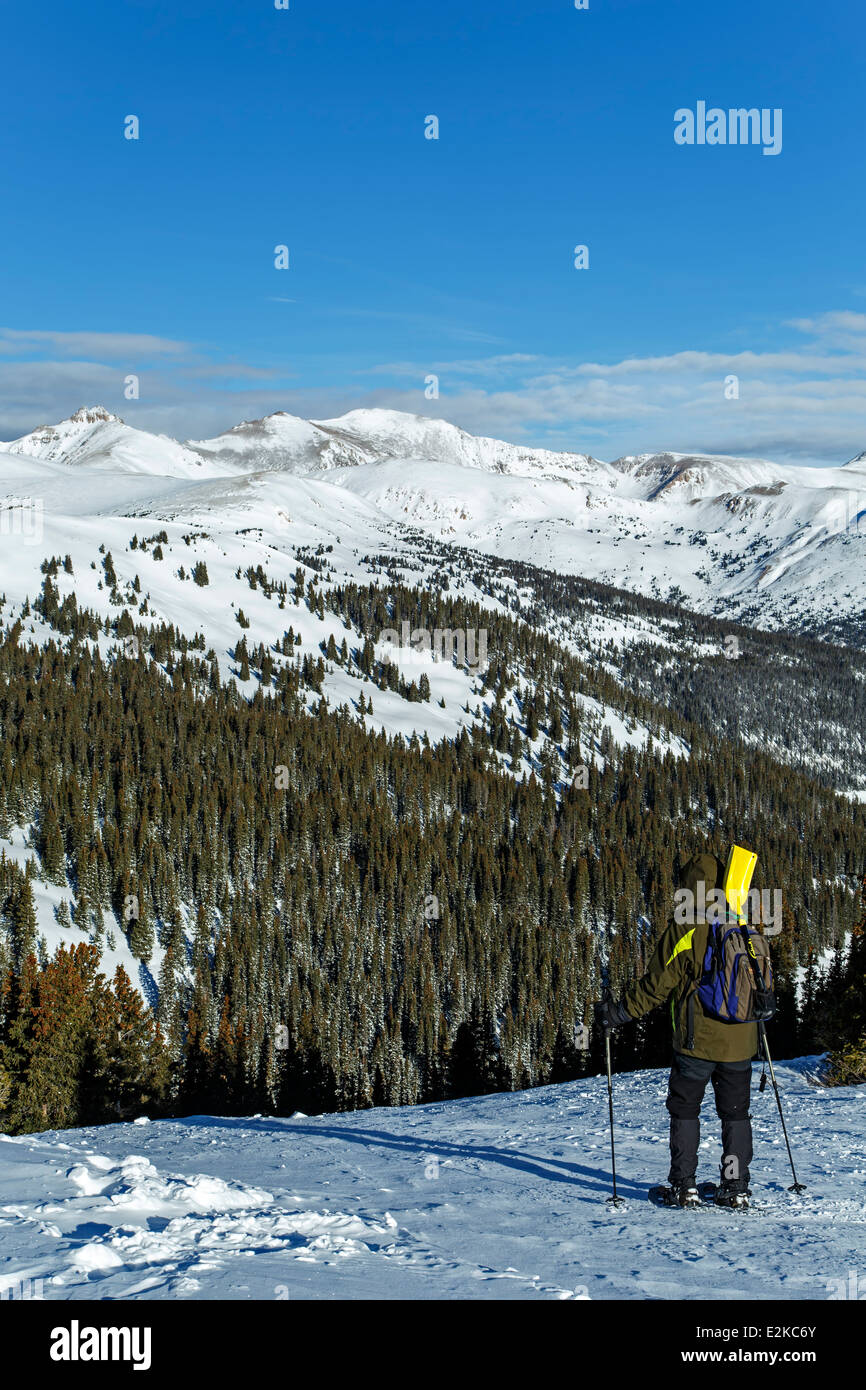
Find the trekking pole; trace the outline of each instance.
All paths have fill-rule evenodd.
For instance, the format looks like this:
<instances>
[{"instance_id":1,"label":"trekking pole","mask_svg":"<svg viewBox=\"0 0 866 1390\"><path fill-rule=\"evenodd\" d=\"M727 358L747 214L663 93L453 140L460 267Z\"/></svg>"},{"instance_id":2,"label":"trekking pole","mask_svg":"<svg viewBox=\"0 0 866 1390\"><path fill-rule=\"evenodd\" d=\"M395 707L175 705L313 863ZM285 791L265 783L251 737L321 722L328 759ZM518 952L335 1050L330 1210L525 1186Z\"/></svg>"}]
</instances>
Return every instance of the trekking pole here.
<instances>
[{"instance_id":1,"label":"trekking pole","mask_svg":"<svg viewBox=\"0 0 866 1390\"><path fill-rule=\"evenodd\" d=\"M805 1190L806 1185L798 1181L782 1108L778 1086L776 1080L773 1064L768 1045L765 1028L763 1022L759 1022L758 1027L770 1073L772 1085L774 1090L791 1168L795 1183L787 1189L796 1193Z\"/></svg>"},{"instance_id":2,"label":"trekking pole","mask_svg":"<svg viewBox=\"0 0 866 1390\"><path fill-rule=\"evenodd\" d=\"M623 1204L625 1199L618 1196L616 1184L615 1152L614 1137L613 1106L612 1077L610 1043L610 1030L605 1027L605 1044L607 1079L609 1106L609 1114L613 1195L605 1200L616 1208ZM609 989L605 991L605 999L611 998Z\"/></svg>"}]
</instances>

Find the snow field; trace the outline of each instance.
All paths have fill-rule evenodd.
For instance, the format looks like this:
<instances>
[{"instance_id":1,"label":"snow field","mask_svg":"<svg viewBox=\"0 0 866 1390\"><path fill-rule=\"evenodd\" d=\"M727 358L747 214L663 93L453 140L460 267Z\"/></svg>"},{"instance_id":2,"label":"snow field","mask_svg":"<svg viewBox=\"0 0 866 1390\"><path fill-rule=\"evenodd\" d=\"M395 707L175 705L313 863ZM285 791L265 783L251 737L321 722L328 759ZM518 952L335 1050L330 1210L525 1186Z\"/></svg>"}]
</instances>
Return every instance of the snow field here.
<instances>
[{"instance_id":1,"label":"snow field","mask_svg":"<svg viewBox=\"0 0 866 1390\"><path fill-rule=\"evenodd\" d=\"M752 1183L759 1208L746 1213L661 1211L646 1202L647 1188L667 1173L666 1071L620 1074L614 1078L618 1182L626 1207L609 1207L610 1159L605 1080L602 1076L536 1090L407 1108L313 1117L187 1118L18 1137L0 1136L0 1285L10 1297L26 1280L40 1280L44 1299L398 1299L828 1300L853 1268L866 1277L866 1163L863 1142L866 1096L863 1088L824 1089L809 1082L818 1059L778 1064L777 1072L803 1195L794 1195L773 1093L752 1091L756 1154ZM720 1140L710 1095L704 1104L701 1178L716 1177Z\"/></svg>"}]
</instances>

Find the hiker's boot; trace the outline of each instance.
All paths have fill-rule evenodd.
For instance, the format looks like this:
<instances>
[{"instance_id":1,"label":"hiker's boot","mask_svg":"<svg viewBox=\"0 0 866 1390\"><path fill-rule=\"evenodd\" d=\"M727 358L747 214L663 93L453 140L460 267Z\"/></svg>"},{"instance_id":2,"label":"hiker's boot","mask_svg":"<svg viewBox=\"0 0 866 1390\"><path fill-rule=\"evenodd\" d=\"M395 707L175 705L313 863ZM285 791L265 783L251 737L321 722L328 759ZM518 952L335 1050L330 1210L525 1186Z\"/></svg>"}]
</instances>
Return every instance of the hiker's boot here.
<instances>
[{"instance_id":1,"label":"hiker's boot","mask_svg":"<svg viewBox=\"0 0 866 1390\"><path fill-rule=\"evenodd\" d=\"M734 1209L745 1209L749 1207L751 1194L746 1178L731 1179L723 1178L716 1192L715 1199L716 1205Z\"/></svg>"},{"instance_id":2,"label":"hiker's boot","mask_svg":"<svg viewBox=\"0 0 866 1390\"><path fill-rule=\"evenodd\" d=\"M676 1204L682 1207L696 1207L702 1204L696 1182L696 1178L692 1176L672 1183L671 1188Z\"/></svg>"}]
</instances>

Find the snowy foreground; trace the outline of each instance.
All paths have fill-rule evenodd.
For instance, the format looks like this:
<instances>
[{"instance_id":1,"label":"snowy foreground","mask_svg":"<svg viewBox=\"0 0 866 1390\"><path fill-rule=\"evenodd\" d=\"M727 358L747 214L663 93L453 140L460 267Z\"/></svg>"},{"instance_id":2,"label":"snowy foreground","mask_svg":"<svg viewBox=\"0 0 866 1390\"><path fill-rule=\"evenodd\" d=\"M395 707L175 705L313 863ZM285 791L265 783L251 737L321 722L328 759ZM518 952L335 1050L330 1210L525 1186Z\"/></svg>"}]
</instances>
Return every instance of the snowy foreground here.
<instances>
[{"instance_id":1,"label":"snowy foreground","mask_svg":"<svg viewBox=\"0 0 866 1390\"><path fill-rule=\"evenodd\" d=\"M604 1076L531 1091L415 1107L316 1117L190 1118L0 1138L0 1289L6 1298L83 1299L763 1299L822 1300L851 1296L851 1274L866 1267L866 1087L826 1090L809 1083L815 1058L777 1067L799 1175L809 1188L801 1198L788 1193L789 1171L772 1089L759 1094L755 1067L752 1110L756 1142L753 1189L762 1209L736 1216L714 1209L669 1213L646 1202L647 1187L667 1176L666 1071L616 1076L617 1154L624 1208L610 1208L606 1083ZM719 1142L710 1092L703 1111L702 1177L716 1177Z\"/></svg>"}]
</instances>

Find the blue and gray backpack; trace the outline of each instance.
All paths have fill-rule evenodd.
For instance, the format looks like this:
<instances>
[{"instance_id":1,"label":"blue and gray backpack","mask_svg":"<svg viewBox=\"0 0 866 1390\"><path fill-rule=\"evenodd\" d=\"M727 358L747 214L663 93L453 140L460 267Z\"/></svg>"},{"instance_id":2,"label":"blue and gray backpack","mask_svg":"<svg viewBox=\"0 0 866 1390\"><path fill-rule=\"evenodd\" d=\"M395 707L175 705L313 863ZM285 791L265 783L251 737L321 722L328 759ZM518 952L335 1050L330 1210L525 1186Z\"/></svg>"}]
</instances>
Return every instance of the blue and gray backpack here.
<instances>
[{"instance_id":1,"label":"blue and gray backpack","mask_svg":"<svg viewBox=\"0 0 866 1390\"><path fill-rule=\"evenodd\" d=\"M773 1017L776 1010L772 967L766 939L743 922L730 919L723 924L717 917L708 925L707 949L704 956L702 973L697 982L696 992L705 1014L728 1023L763 1022Z\"/></svg>"}]
</instances>

